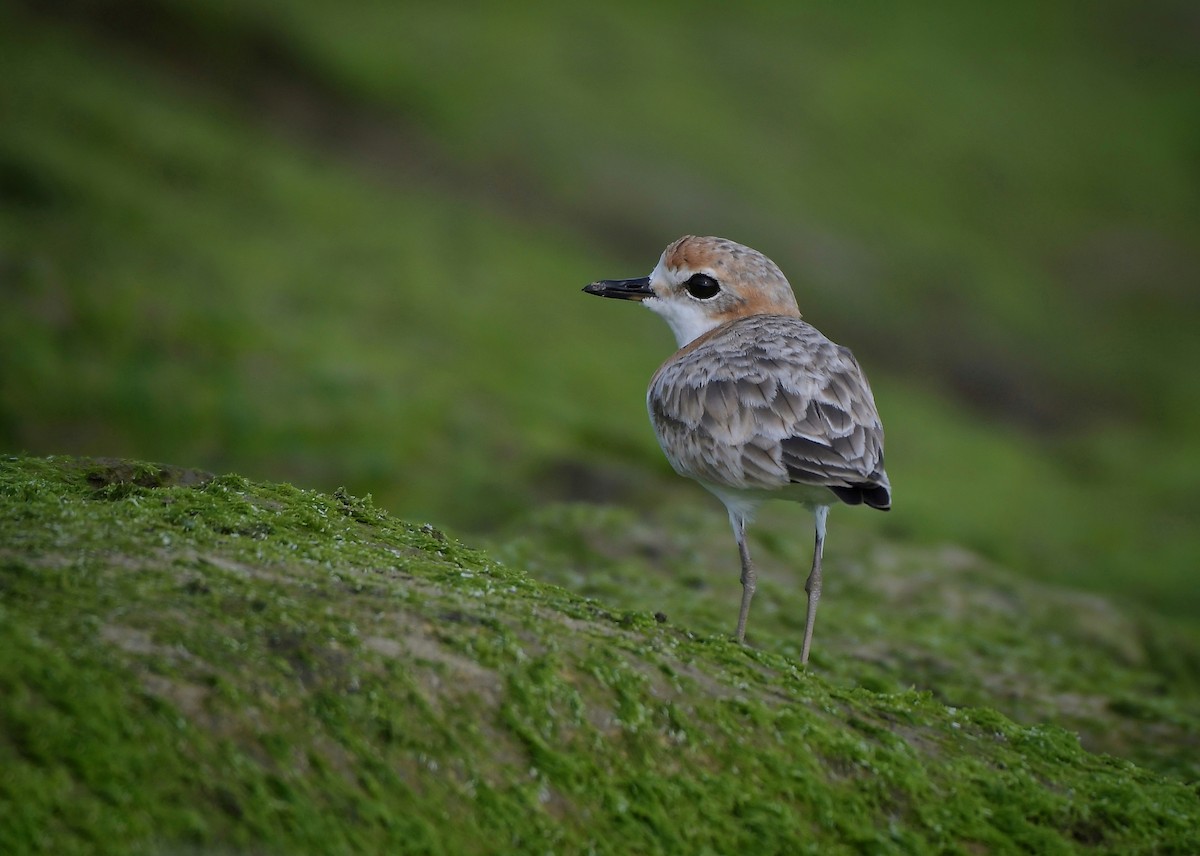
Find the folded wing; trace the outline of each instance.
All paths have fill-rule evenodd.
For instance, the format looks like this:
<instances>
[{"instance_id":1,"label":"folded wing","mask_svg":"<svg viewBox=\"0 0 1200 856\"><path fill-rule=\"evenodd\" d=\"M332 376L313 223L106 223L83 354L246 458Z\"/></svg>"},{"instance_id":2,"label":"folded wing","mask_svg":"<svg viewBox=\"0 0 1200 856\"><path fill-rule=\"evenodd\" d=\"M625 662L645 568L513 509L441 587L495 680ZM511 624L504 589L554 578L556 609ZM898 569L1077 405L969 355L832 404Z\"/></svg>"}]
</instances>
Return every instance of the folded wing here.
<instances>
[{"instance_id":1,"label":"folded wing","mask_svg":"<svg viewBox=\"0 0 1200 856\"><path fill-rule=\"evenodd\" d=\"M647 398L651 419L666 456L679 473L716 485L745 489L779 490L792 483L827 487L843 502L890 508L890 487L884 467L882 425L867 381L850 351L835 344L810 325L794 317L762 315L730 322L685 347L664 364L652 379Z\"/></svg>"}]
</instances>

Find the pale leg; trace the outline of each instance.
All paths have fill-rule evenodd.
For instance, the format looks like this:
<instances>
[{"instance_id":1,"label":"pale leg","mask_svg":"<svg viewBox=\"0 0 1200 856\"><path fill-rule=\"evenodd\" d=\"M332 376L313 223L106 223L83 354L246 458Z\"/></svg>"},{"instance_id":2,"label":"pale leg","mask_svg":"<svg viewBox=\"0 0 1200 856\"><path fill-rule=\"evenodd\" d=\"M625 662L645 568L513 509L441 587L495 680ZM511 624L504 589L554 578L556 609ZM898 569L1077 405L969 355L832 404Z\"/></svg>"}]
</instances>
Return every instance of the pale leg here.
<instances>
[{"instance_id":1,"label":"pale leg","mask_svg":"<svg viewBox=\"0 0 1200 856\"><path fill-rule=\"evenodd\" d=\"M736 631L736 638L738 642L744 644L745 628L752 599L756 589L756 574L752 564L747 545L745 532L746 526L745 518L731 513L730 517L738 547L742 567L741 580L743 589L741 603Z\"/></svg>"},{"instance_id":2,"label":"pale leg","mask_svg":"<svg viewBox=\"0 0 1200 856\"><path fill-rule=\"evenodd\" d=\"M804 589L808 594L805 628L802 646L801 659L802 664L807 664L809 656L818 602L820 598L822 581L821 564L828 506L818 506L815 510L816 535L812 568Z\"/></svg>"}]
</instances>

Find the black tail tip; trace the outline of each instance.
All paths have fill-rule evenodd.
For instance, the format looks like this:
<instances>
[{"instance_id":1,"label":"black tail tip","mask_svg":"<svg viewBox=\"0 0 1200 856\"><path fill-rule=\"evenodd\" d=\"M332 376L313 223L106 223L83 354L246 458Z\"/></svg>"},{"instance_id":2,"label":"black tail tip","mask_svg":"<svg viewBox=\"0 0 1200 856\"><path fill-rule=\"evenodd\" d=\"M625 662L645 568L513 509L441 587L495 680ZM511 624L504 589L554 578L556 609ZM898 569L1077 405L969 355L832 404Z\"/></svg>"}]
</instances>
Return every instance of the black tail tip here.
<instances>
[{"instance_id":1,"label":"black tail tip","mask_svg":"<svg viewBox=\"0 0 1200 856\"><path fill-rule=\"evenodd\" d=\"M844 487L836 486L829 489L843 502L849 505L856 505L865 504L874 509L886 511L891 509L891 497L889 488L882 485L865 483Z\"/></svg>"}]
</instances>

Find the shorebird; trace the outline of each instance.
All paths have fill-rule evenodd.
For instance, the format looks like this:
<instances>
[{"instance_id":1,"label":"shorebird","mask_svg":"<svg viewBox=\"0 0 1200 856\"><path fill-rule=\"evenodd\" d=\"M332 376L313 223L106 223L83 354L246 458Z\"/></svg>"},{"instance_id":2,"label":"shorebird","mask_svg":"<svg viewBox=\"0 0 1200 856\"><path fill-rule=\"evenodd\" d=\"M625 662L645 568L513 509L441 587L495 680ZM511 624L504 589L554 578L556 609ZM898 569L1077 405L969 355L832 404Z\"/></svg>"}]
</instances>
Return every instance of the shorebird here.
<instances>
[{"instance_id":1,"label":"shorebird","mask_svg":"<svg viewBox=\"0 0 1200 856\"><path fill-rule=\"evenodd\" d=\"M867 379L849 349L836 344L802 319L793 291L780 269L762 253L724 238L685 236L668 245L649 277L594 282L582 289L589 294L638 301L666 319L680 347L653 375L647 393L647 409L661 448L676 472L700 483L725 503L741 560L742 595L735 637L742 644L756 580L745 531L762 502L772 499L794 500L814 510L816 536L813 561L805 586L807 603L801 662L808 663L822 580L821 565L828 509L835 502L889 510L892 492L884 466L882 426Z\"/></svg>"}]
</instances>

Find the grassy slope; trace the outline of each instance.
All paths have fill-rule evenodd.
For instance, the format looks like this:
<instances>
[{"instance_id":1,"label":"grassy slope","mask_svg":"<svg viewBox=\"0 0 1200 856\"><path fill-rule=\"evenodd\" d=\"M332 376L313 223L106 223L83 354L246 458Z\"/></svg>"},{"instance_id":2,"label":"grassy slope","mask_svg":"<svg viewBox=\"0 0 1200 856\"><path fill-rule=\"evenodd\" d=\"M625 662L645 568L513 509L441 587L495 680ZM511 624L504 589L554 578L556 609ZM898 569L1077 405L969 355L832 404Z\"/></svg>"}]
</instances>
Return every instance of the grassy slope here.
<instances>
[{"instance_id":1,"label":"grassy slope","mask_svg":"<svg viewBox=\"0 0 1200 856\"><path fill-rule=\"evenodd\" d=\"M1072 734L1050 726L1023 727L984 707L955 708L914 690L845 689L820 673L848 665L844 655L825 654L816 673L801 672L789 656L753 649L569 593L425 528L399 522L361 499L124 461L5 458L0 467L0 809L0 848L5 852L174 852L179 846L277 852L481 852L499 849L613 852L862 851L1192 852L1200 845L1200 802L1193 786L1081 749ZM879 614L879 633L903 640L915 626L896 610ZM913 556L901 554L876 577L903 588ZM980 645L1008 646L987 620L974 633ZM959 586L965 597L992 598L985 576ZM953 563L920 560L931 573L954 573ZM1032 657L1027 668L1038 673L1048 661ZM1098 675L1090 689L1111 690Z\"/></svg>"},{"instance_id":2,"label":"grassy slope","mask_svg":"<svg viewBox=\"0 0 1200 856\"><path fill-rule=\"evenodd\" d=\"M1017 6L988 21L943 14L935 27L873 14L747 10L735 29L717 10L683 16L645 9L556 13L505 7L464 17L447 8L376 5L347 16L333 5L299 3L284 17L254 5L179 2L116 18L91 4L60 3L57 10L92 9L92 23L78 29L0 9L6 122L0 135L0 245L9 311L0 318L0 437L9 449L136 454L374 493L387 508L478 530L554 498L601 498L648 507L676 494L639 411L644 380L667 351L668 333L648 314L583 299L576 287L595 276L643 271L666 240L683 230L727 232L770 250L792 275L810 317L863 355L889 425L889 458L900 501L889 521L850 516L842 526L933 544L950 539L1040 577L1123 592L1181 616L1195 615L1193 508L1200 467L1196 397L1188 394L1194 352L1188 104L1195 102L1165 3L1144 31L1125 28L1122 5L1089 10L1083 32L1068 6L1031 24ZM689 62L719 34L739 40L738 63ZM135 52L95 33L122 30L151 27ZM246 103L258 71L280 91ZM687 133L701 104L726 118ZM345 111L374 129L359 140Z\"/></svg>"}]
</instances>

